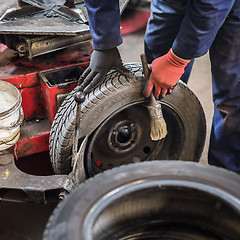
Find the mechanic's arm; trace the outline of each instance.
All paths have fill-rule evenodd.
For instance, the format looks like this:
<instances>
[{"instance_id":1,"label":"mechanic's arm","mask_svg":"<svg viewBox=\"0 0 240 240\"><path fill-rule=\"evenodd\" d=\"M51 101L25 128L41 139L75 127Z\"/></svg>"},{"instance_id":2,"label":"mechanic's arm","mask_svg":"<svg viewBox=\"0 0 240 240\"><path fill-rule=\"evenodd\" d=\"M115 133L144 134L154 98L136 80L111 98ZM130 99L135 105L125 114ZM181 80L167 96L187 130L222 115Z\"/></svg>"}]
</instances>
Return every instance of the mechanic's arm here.
<instances>
[{"instance_id":1,"label":"mechanic's arm","mask_svg":"<svg viewBox=\"0 0 240 240\"><path fill-rule=\"evenodd\" d=\"M85 4L88 10L90 30L92 35L93 41L94 50L91 56L90 65L84 72L81 76L79 80L81 84L80 89L86 93L90 92L94 88L102 82L107 72L113 68L119 71L124 74L126 70L123 66L122 62L117 46L122 43L122 39L120 31L120 19L119 0L102 0L98 1L94 0L85 0Z\"/></svg>"},{"instance_id":2,"label":"mechanic's arm","mask_svg":"<svg viewBox=\"0 0 240 240\"><path fill-rule=\"evenodd\" d=\"M209 49L219 29L225 20L232 8L235 1L233 0L190 0L188 6L187 12L183 21L179 32L174 42L171 50L165 55L155 59L152 63L152 72L145 93L148 97L153 89L154 95L157 99L160 95L165 96L167 92L171 92L171 90L178 81L183 73L186 66L191 59L204 55Z\"/></svg>"}]
</instances>

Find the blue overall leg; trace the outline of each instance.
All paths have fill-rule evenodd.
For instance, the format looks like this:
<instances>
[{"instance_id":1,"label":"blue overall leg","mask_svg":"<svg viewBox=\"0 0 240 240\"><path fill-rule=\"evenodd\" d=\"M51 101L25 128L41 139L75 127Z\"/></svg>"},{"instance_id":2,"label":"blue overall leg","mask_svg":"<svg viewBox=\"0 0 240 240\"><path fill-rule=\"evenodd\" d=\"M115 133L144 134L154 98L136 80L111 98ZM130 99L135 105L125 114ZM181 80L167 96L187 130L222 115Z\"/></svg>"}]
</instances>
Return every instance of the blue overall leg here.
<instances>
[{"instance_id":1,"label":"blue overall leg","mask_svg":"<svg viewBox=\"0 0 240 240\"><path fill-rule=\"evenodd\" d=\"M188 0L177 1L179 0L167 2L167 4L162 1L156 0L152 0L151 5L151 13L146 30L144 45L145 49L145 53L147 57L148 63L151 63L154 59L163 55L167 53L171 47L177 35L179 30L187 8ZM193 59L190 64L186 67L185 72L181 78L185 82L187 83L193 64Z\"/></svg>"},{"instance_id":2,"label":"blue overall leg","mask_svg":"<svg viewBox=\"0 0 240 240\"><path fill-rule=\"evenodd\" d=\"M219 31L210 49L210 57L212 69L213 81L213 99L215 108L212 126L210 143L208 160L210 164L222 167L240 173L240 7L232 10Z\"/></svg>"}]
</instances>

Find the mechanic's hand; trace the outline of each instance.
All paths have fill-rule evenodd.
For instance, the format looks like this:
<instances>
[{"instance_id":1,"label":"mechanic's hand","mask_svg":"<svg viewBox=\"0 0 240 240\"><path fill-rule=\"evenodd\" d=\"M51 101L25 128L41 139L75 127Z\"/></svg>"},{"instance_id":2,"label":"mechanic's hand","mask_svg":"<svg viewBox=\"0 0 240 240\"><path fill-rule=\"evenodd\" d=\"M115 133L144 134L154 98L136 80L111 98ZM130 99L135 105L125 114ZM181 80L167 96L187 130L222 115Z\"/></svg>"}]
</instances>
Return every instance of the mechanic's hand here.
<instances>
[{"instance_id":1,"label":"mechanic's hand","mask_svg":"<svg viewBox=\"0 0 240 240\"><path fill-rule=\"evenodd\" d=\"M152 91L157 100L160 94L161 94L163 98L167 93L167 92L171 92L173 88L176 84L184 72L184 70L187 65L190 61L191 60L185 60L178 57L172 52L171 48L168 53L160 57L155 59L150 66L152 69L150 77L146 87L145 94L146 97L148 97Z\"/></svg>"},{"instance_id":2,"label":"mechanic's hand","mask_svg":"<svg viewBox=\"0 0 240 240\"><path fill-rule=\"evenodd\" d=\"M84 93L88 93L89 92L97 86L102 83L107 72L111 70L111 69L115 69L121 73L123 74L129 71L123 66L123 65L120 54L117 48L118 47L116 47L112 49L102 50L94 50L91 56L90 64L88 68L84 71L79 80L80 84L80 90L84 92Z\"/></svg>"}]
</instances>

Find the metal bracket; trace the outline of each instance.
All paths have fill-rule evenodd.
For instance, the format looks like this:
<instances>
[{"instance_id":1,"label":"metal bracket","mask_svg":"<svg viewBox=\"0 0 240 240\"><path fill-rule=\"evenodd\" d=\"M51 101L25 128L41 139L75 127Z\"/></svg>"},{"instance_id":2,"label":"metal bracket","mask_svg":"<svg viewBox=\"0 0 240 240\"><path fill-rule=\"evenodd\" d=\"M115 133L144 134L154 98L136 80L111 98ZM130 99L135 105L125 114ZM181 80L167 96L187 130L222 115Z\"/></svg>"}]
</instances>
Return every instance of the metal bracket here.
<instances>
[{"instance_id":1,"label":"metal bracket","mask_svg":"<svg viewBox=\"0 0 240 240\"><path fill-rule=\"evenodd\" d=\"M65 198L69 192L70 192L80 184L86 180L86 177L84 165L84 155L88 139L88 136L86 136L82 142L80 147L79 150L76 155L76 159L73 165L73 169L71 173L68 175L66 180L63 184L63 188L59 195L59 199L61 200Z\"/></svg>"},{"instance_id":2,"label":"metal bracket","mask_svg":"<svg viewBox=\"0 0 240 240\"><path fill-rule=\"evenodd\" d=\"M86 180L86 176L84 166L84 155L87 143L88 137L89 136L85 136L84 140L81 143L79 150L78 149L79 138L80 122L81 110L81 106L85 99L85 95L84 93L80 91L79 85L76 89L76 94L75 92L74 98L76 102L76 119L73 139L72 156L72 162L71 164L73 168L72 172L68 175L68 178L64 186L64 191L61 192L59 196L60 199L64 199L68 192L69 192L74 188L76 187L82 182Z\"/></svg>"},{"instance_id":3,"label":"metal bracket","mask_svg":"<svg viewBox=\"0 0 240 240\"><path fill-rule=\"evenodd\" d=\"M81 44L82 42L90 40L92 37L90 32L85 32L87 33L75 36L40 36L36 37L26 36L21 36L19 41L21 41L16 45L16 49L20 57L25 56L29 59L32 60L34 57L52 52L63 49L69 47Z\"/></svg>"},{"instance_id":4,"label":"metal bracket","mask_svg":"<svg viewBox=\"0 0 240 240\"><path fill-rule=\"evenodd\" d=\"M24 202L41 203L47 204L46 203L54 201L58 201L58 199L63 199L70 192L80 184L86 180L86 176L84 166L84 155L88 139L87 135L82 142L78 152L77 151L76 160L74 163L72 172L68 175L35 176L33 175L27 174L21 171L16 167L13 154L6 152L0 156L0 201L19 202L26 203Z\"/></svg>"},{"instance_id":5,"label":"metal bracket","mask_svg":"<svg viewBox=\"0 0 240 240\"><path fill-rule=\"evenodd\" d=\"M66 182L67 175L62 175L40 176L36 176L24 173L17 168L14 161L14 156L10 153L8 154L0 155L0 201L17 202L23 202L42 203L46 204L46 203L54 201L58 201L58 195L60 191L63 187L63 183Z\"/></svg>"},{"instance_id":6,"label":"metal bracket","mask_svg":"<svg viewBox=\"0 0 240 240\"><path fill-rule=\"evenodd\" d=\"M50 17L59 17L64 18L72 22L83 24L81 23L87 23L89 19L88 20L88 16L86 8L82 1L78 1L78 3L82 3L77 7L75 6L74 1L70 0L66 0L65 4L63 5L57 5L49 1L39 0L18 0L19 8L13 8L6 11L0 19L0 21L11 21L16 19L34 15L42 13L41 14L49 18Z\"/></svg>"},{"instance_id":7,"label":"metal bracket","mask_svg":"<svg viewBox=\"0 0 240 240\"><path fill-rule=\"evenodd\" d=\"M0 9L0 38L3 39L7 38L14 39L11 35L28 36L40 36L73 36L89 34L90 30L88 23L89 21L87 9L83 0L8 0L2 0L3 2ZM119 0L120 13L122 13L126 6L129 0ZM13 48L15 48L15 42Z\"/></svg>"}]
</instances>

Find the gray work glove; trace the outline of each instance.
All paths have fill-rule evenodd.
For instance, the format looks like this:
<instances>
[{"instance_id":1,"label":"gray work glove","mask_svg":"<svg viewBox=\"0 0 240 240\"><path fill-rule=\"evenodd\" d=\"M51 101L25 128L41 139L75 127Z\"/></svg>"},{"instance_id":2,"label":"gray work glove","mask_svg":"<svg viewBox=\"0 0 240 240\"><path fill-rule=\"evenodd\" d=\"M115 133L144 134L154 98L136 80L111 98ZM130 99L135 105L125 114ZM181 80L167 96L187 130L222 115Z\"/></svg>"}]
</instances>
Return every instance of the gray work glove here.
<instances>
[{"instance_id":1,"label":"gray work glove","mask_svg":"<svg viewBox=\"0 0 240 240\"><path fill-rule=\"evenodd\" d=\"M84 71L79 80L80 86L80 90L86 93L90 92L92 90L97 86L102 83L107 72L108 72L112 69L115 69L124 75L125 75L125 73L129 72L123 65L120 54L116 46L115 48L104 50L94 50L91 56L90 64L88 68Z\"/></svg>"}]
</instances>

